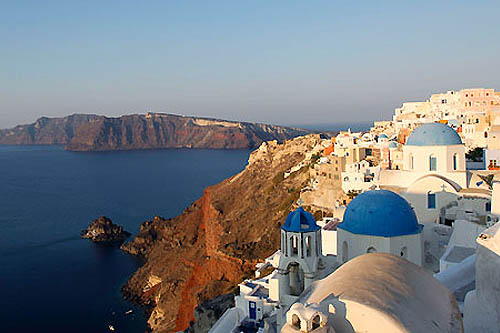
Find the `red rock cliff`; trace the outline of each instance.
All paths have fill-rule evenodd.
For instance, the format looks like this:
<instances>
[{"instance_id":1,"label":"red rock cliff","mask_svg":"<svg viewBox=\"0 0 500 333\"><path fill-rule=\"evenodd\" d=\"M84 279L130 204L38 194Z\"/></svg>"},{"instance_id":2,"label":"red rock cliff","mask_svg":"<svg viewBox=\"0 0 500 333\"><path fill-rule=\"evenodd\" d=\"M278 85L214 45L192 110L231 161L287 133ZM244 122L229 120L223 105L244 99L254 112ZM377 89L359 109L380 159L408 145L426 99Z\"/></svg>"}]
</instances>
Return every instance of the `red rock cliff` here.
<instances>
[{"instance_id":1,"label":"red rock cliff","mask_svg":"<svg viewBox=\"0 0 500 333\"><path fill-rule=\"evenodd\" d=\"M194 318L194 308L204 301L231 290L255 269L255 263L273 253L279 246L279 227L297 199L301 188L307 181L308 170L307 152L319 141L319 137L311 135L280 143L275 142L265 143L249 157L249 165L240 173L216 185L206 189L203 196L176 218L165 220L160 218L144 223L140 232L133 241L122 246L128 253L144 255L145 263L122 288L127 296L150 307L151 315L148 322L155 332L170 332L186 329ZM303 161L304 167L285 179L282 173Z\"/></svg>"},{"instance_id":2,"label":"red rock cliff","mask_svg":"<svg viewBox=\"0 0 500 333\"><path fill-rule=\"evenodd\" d=\"M238 122L165 114L149 113L145 115L135 114L116 118L94 115L74 115L62 118L52 118L42 117L32 124L18 126L11 129L0 130L0 144L58 144L65 145L67 150L82 151L95 151L166 148L179 148L183 147L196 148L230 149L258 147L263 141L272 140L281 141L306 134L307 131L293 128L254 123Z\"/></svg>"}]
</instances>

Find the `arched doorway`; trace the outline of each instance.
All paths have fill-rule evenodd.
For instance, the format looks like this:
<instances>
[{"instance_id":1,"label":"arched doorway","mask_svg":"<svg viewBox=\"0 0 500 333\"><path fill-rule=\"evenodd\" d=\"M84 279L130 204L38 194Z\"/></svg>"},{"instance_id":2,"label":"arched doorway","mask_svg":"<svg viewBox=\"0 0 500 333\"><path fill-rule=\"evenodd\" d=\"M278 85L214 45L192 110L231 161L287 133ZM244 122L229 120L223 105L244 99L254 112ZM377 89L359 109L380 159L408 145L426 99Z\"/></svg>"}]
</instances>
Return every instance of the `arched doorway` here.
<instances>
[{"instance_id":1,"label":"arched doorway","mask_svg":"<svg viewBox=\"0 0 500 333\"><path fill-rule=\"evenodd\" d=\"M344 263L347 262L348 258L349 258L348 255L348 245L346 241L344 241L342 247L342 260Z\"/></svg>"},{"instance_id":2,"label":"arched doorway","mask_svg":"<svg viewBox=\"0 0 500 333\"><path fill-rule=\"evenodd\" d=\"M303 292L304 288L304 273L302 269L298 263L294 262L289 264L288 268L289 274L288 273L289 280L289 284L290 294L294 296L298 296Z\"/></svg>"}]
</instances>

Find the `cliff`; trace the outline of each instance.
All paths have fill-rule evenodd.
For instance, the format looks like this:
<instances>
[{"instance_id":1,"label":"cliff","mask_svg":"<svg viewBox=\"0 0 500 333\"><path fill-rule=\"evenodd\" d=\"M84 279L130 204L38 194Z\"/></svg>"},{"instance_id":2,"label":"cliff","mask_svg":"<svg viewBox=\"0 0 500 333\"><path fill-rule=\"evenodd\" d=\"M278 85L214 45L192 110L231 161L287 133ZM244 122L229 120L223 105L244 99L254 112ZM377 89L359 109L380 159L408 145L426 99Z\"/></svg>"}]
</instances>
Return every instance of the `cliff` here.
<instances>
[{"instance_id":1,"label":"cliff","mask_svg":"<svg viewBox=\"0 0 500 333\"><path fill-rule=\"evenodd\" d=\"M253 148L259 146L262 142L272 140L283 141L301 135L307 134L307 131L293 128L254 123L238 122L164 114L149 113L144 115L127 115L117 118L94 115L85 115L77 114L61 118L52 118L42 117L32 124L17 126L11 129L0 130L0 144L26 144L30 145L47 144L56 144L65 145L67 150L78 151L97 151L143 149L170 148L201 148L226 149Z\"/></svg>"},{"instance_id":2,"label":"cliff","mask_svg":"<svg viewBox=\"0 0 500 333\"><path fill-rule=\"evenodd\" d=\"M279 228L297 200L301 189L308 182L310 151L320 140L319 135L308 135L279 144L275 141L264 143L250 155L249 162L245 170L234 176L206 189L203 195L179 216L168 220L158 217L143 224L140 232L133 241L123 244L121 249L145 258L145 263L122 288L127 297L147 306L151 313L148 323L155 332L172 332L186 329L194 318L194 311L196 306L218 295L232 292L237 284L252 273L258 261L270 255L279 248L280 234ZM299 163L304 160L304 167L285 178L283 173Z\"/></svg>"}]
</instances>

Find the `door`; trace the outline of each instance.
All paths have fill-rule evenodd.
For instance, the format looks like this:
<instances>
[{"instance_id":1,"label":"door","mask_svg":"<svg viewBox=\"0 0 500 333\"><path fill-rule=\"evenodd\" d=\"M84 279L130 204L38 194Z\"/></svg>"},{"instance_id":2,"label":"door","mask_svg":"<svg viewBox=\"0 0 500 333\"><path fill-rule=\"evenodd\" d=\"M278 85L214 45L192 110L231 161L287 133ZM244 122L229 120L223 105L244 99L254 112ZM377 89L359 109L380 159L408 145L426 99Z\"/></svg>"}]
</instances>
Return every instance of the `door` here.
<instances>
[{"instance_id":1,"label":"door","mask_svg":"<svg viewBox=\"0 0 500 333\"><path fill-rule=\"evenodd\" d=\"M250 301L249 302L249 318L255 320L256 320L256 302Z\"/></svg>"}]
</instances>

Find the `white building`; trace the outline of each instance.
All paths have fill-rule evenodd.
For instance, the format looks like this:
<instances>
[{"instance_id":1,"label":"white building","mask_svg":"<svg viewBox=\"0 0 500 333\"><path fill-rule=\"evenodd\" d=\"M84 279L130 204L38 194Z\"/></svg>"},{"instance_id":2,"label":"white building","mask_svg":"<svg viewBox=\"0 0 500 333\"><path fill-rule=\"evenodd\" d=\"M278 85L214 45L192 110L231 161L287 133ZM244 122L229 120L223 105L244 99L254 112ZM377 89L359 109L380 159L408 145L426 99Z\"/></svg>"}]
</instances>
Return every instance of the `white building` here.
<instances>
[{"instance_id":1,"label":"white building","mask_svg":"<svg viewBox=\"0 0 500 333\"><path fill-rule=\"evenodd\" d=\"M395 109L392 121L386 122L376 122L371 131L377 133L388 131L394 131L400 134L412 129L423 123L442 122L448 123L458 130L468 148L485 147L487 141L489 136L488 134L495 116L500 113L500 93L496 92L492 89L476 88L474 89L465 89L458 91L451 91L431 95L428 100L421 102L406 102L400 107Z\"/></svg>"},{"instance_id":2,"label":"white building","mask_svg":"<svg viewBox=\"0 0 500 333\"><path fill-rule=\"evenodd\" d=\"M379 253L373 253L360 256L346 263L326 278L316 282L304 292L286 314L286 323L281 330L282 333L311 332L320 333L334 332L339 333L366 332L374 333L401 332L463 332L463 328L460 311L452 293L419 266L394 255Z\"/></svg>"},{"instance_id":3,"label":"white building","mask_svg":"<svg viewBox=\"0 0 500 333\"><path fill-rule=\"evenodd\" d=\"M476 289L468 293L465 298L464 311L464 321L466 332L476 332L480 333L493 332L498 332L500 325L500 281L497 276L500 276L500 223L496 223L481 234L477 239L477 246L475 269L475 281ZM494 182L493 189L492 212L498 217L500 214L500 183Z\"/></svg>"},{"instance_id":4,"label":"white building","mask_svg":"<svg viewBox=\"0 0 500 333\"><path fill-rule=\"evenodd\" d=\"M318 226L311 214L300 208L290 213L281 229L281 248L259 268L258 274L266 264L277 268L268 276L240 284L240 295L236 297L236 307L226 311L210 332L217 333L240 332L242 323L250 324L259 332L273 333L282 332L315 332L332 333L361 331L366 332L463 332L461 311L469 322L469 332L481 332L480 316L485 312L496 326L498 314L493 310L500 302L500 293L496 292L497 271L500 266L500 256L490 254L492 248L500 246L494 244L484 251L480 248L476 251L472 240L482 229L476 214L465 209L466 204L448 205L442 210L445 216L456 221L454 227L432 223L444 230L429 229L445 237L432 239L430 246L439 248L446 239L446 230L453 233L441 261L442 271L434 278L423 270L423 230L431 225L423 226L417 223L417 217L407 201L397 194L386 190L372 190L358 195L344 211L342 222L335 218L326 219ZM491 215L497 222L500 211L500 195L495 195ZM333 244L337 247L338 256L334 255ZM471 293L475 282L477 287L475 292ZM480 239L490 238L483 233ZM500 183L495 185L498 194Z\"/></svg>"},{"instance_id":5,"label":"white building","mask_svg":"<svg viewBox=\"0 0 500 333\"><path fill-rule=\"evenodd\" d=\"M420 223L429 223L444 221L444 209L451 204L463 198L473 198L478 200L464 201L470 209L477 210L478 215L487 216L486 210L490 195L486 184L472 181L474 178L474 174L466 170L465 153L465 148L458 134L449 126L439 123L428 123L420 126L412 132L403 148L403 170L381 170L377 184L382 188L391 189L401 194L413 207Z\"/></svg>"},{"instance_id":6,"label":"white building","mask_svg":"<svg viewBox=\"0 0 500 333\"><path fill-rule=\"evenodd\" d=\"M369 165L371 164L366 160L362 160L348 165L346 165L346 171L342 172L342 190L346 193L353 191L365 191L373 187L374 187L374 179L377 178L380 171L380 166L373 167Z\"/></svg>"}]
</instances>

